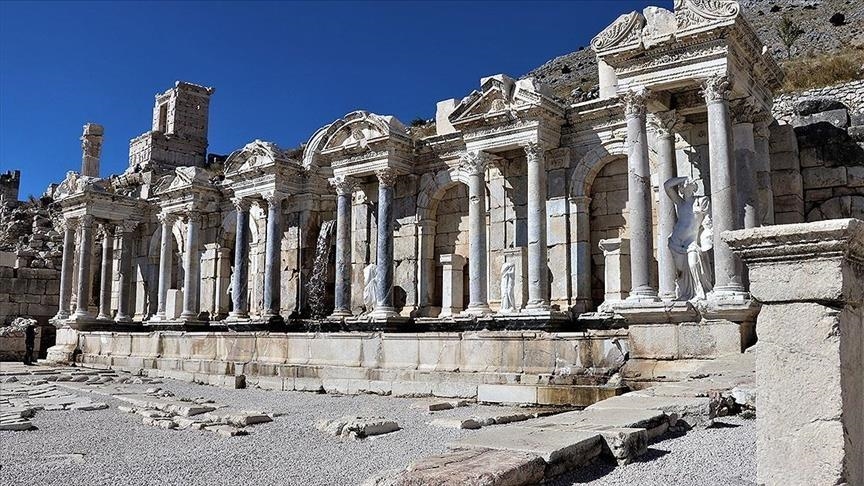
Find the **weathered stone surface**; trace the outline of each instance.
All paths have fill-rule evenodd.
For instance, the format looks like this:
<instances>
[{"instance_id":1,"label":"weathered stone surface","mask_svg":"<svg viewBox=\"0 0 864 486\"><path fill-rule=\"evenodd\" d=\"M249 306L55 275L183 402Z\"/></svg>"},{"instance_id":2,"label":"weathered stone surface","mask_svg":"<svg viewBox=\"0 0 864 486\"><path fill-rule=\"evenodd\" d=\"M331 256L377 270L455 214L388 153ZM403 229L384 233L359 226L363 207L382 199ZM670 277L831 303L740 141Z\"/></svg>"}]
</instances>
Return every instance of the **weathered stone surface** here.
<instances>
[{"instance_id":1,"label":"weathered stone surface","mask_svg":"<svg viewBox=\"0 0 864 486\"><path fill-rule=\"evenodd\" d=\"M465 429L478 429L485 425L476 419L470 418L465 419L463 418L441 418L431 421L430 425L444 428Z\"/></svg>"},{"instance_id":2,"label":"weathered stone surface","mask_svg":"<svg viewBox=\"0 0 864 486\"><path fill-rule=\"evenodd\" d=\"M511 425L507 427L484 429L469 437L449 444L450 449L487 449L513 451L536 455L540 457L547 463L563 463L573 466L585 464L599 454L601 449L601 435L596 432L567 429L553 425L542 427L532 427Z\"/></svg>"},{"instance_id":3,"label":"weathered stone surface","mask_svg":"<svg viewBox=\"0 0 864 486\"><path fill-rule=\"evenodd\" d=\"M517 452L493 450L463 450L422 459L412 464L408 469L385 481L366 484L401 486L460 486L464 485L485 486L514 486L536 484L543 480L545 464L541 458L535 455Z\"/></svg>"},{"instance_id":4,"label":"weathered stone surface","mask_svg":"<svg viewBox=\"0 0 864 486\"><path fill-rule=\"evenodd\" d=\"M330 435L339 436L343 438L360 439L371 436L384 434L396 431L400 429L399 425L395 422L381 418L369 417L359 417L346 416L336 419L327 419L319 420L315 425L316 428Z\"/></svg>"}]
</instances>

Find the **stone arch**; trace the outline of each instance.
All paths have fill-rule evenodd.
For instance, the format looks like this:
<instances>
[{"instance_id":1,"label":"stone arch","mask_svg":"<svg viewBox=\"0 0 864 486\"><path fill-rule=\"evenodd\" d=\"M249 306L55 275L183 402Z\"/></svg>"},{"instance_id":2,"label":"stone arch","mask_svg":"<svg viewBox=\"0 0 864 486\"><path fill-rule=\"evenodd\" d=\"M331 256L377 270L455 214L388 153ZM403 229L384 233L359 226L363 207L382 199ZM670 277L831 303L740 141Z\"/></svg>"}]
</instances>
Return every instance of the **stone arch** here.
<instances>
[{"instance_id":1,"label":"stone arch","mask_svg":"<svg viewBox=\"0 0 864 486\"><path fill-rule=\"evenodd\" d=\"M860 219L864 219L864 196L856 195L850 195L835 197L827 200L810 210L807 215L806 221L810 222L833 219L855 218Z\"/></svg>"},{"instance_id":2,"label":"stone arch","mask_svg":"<svg viewBox=\"0 0 864 486\"><path fill-rule=\"evenodd\" d=\"M417 201L417 217L419 221L428 220L433 219L437 210L437 204L445 193L448 190L454 185L461 182L467 186L469 181L469 175L462 167L454 167L446 170L441 170L433 176L425 175L421 179L420 188Z\"/></svg>"},{"instance_id":3,"label":"stone arch","mask_svg":"<svg viewBox=\"0 0 864 486\"><path fill-rule=\"evenodd\" d=\"M591 192L591 185L599 172L605 164L618 157L627 155L626 145L624 140L619 138L615 138L602 143L585 154L577 163L574 167L570 180L570 195L574 197L580 197L589 196Z\"/></svg>"}]
</instances>

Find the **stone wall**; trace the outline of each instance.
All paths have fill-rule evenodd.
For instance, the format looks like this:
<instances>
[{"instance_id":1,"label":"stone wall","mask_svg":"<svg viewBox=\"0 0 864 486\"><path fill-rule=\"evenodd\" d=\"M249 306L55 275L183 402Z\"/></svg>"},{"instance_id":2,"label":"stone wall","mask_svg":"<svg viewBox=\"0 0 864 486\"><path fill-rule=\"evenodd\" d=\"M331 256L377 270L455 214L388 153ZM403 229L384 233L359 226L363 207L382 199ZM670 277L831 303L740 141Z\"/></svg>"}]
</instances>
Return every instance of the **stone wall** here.
<instances>
[{"instance_id":1,"label":"stone wall","mask_svg":"<svg viewBox=\"0 0 864 486\"><path fill-rule=\"evenodd\" d=\"M37 268L18 268L0 265L0 325L6 323L19 316L34 318L41 324L47 324L49 319L56 314L59 302L59 271L53 269Z\"/></svg>"},{"instance_id":2,"label":"stone wall","mask_svg":"<svg viewBox=\"0 0 864 486\"><path fill-rule=\"evenodd\" d=\"M856 81L840 85L779 96L775 101L774 115L780 123L771 125L770 149L775 212L775 220L778 224L864 216L864 81Z\"/></svg>"}]
</instances>

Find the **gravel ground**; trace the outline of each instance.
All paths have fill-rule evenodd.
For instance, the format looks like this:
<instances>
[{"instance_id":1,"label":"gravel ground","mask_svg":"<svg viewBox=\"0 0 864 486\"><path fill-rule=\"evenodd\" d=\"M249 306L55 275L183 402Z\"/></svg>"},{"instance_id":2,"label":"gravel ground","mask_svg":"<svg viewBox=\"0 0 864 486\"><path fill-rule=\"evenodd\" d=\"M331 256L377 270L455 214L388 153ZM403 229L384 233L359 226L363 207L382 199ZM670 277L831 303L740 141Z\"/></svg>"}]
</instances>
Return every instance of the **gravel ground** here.
<instances>
[{"instance_id":1,"label":"gravel ground","mask_svg":"<svg viewBox=\"0 0 864 486\"><path fill-rule=\"evenodd\" d=\"M32 420L39 430L24 432L0 432L0 484L9 485L189 485L356 485L378 471L401 468L422 456L446 451L446 443L474 432L428 426L433 418L495 414L501 407L472 406L431 413L411 405L425 400L374 396L340 396L258 390L231 390L166 380L160 387L173 392L178 397L205 397L235 408L281 414L271 423L252 426L248 437L223 438L211 432L188 430L165 430L141 424L141 416L121 413L115 409L122 402L102 396L92 398L109 403L111 409L98 411L40 411ZM695 430L682 437L668 439L652 445L646 460L626 467L595 465L554 483L559 486L572 484L687 485L755 485L755 423L731 418L723 420L730 426L706 430ZM397 421L403 430L360 441L351 441L329 436L313 428L317 418L336 418L344 415L382 416Z\"/></svg>"},{"instance_id":2,"label":"gravel ground","mask_svg":"<svg viewBox=\"0 0 864 486\"><path fill-rule=\"evenodd\" d=\"M612 485L645 486L745 486L756 485L756 428L754 420L747 420L736 417L725 417L716 421L714 426L708 429L696 429L679 436L668 436L664 440L650 445L647 454L641 457L639 461L629 465L617 467L605 464L596 464L565 476L554 482L550 486L591 485L601 486Z\"/></svg>"}]
</instances>

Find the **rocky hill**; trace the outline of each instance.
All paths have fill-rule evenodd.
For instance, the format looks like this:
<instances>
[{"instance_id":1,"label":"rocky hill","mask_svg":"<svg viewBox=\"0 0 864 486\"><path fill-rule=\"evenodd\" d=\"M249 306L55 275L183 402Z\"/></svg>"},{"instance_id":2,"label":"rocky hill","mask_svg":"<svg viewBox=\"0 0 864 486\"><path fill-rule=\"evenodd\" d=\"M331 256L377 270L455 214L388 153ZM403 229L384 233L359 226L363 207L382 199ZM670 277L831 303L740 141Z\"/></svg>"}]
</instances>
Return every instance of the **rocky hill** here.
<instances>
[{"instance_id":1,"label":"rocky hill","mask_svg":"<svg viewBox=\"0 0 864 486\"><path fill-rule=\"evenodd\" d=\"M856 47L864 47L864 0L739 0L746 18L779 62L787 58L786 50L776 33L777 22L785 15L805 32L790 52L792 58L811 57ZM533 76L551 87L557 96L568 101L576 101L581 93L588 93L597 83L597 69L594 53L588 46L580 47L577 51L554 58L524 76Z\"/></svg>"}]
</instances>

